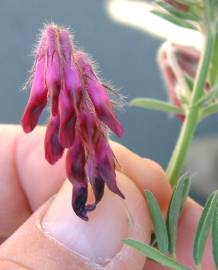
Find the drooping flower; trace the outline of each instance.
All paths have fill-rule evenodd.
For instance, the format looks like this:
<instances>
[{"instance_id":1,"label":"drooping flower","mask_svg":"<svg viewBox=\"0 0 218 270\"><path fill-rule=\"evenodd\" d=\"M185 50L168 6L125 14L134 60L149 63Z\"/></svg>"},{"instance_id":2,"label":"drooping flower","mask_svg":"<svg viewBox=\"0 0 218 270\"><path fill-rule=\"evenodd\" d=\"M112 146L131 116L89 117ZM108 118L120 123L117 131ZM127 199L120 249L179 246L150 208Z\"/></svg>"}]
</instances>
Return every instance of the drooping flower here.
<instances>
[{"instance_id":1,"label":"drooping flower","mask_svg":"<svg viewBox=\"0 0 218 270\"><path fill-rule=\"evenodd\" d=\"M189 103L192 91L193 83L195 79L197 71L198 64L200 59L200 51L193 47L175 44L176 43L166 42L161 47L159 51L158 58L158 62L163 75L163 77L166 83L169 98L172 103L178 107L185 107ZM184 120L184 115L178 115L179 120ZM209 90L209 85L210 84L206 83L205 90Z\"/></svg>"},{"instance_id":2,"label":"drooping flower","mask_svg":"<svg viewBox=\"0 0 218 270\"><path fill-rule=\"evenodd\" d=\"M36 53L36 59L32 77L30 96L21 121L24 131L28 133L32 131L36 126L43 110L46 106L49 99L50 101L50 117L47 126L45 137L45 157L50 164L53 164L61 158L65 149L67 150L66 157L66 171L69 179L73 185L72 206L76 214L87 221L87 212L94 210L97 204L103 196L105 184L113 192L124 198L116 183L115 167L116 161L113 153L108 142L108 130L110 129L118 136L123 136L123 128L117 119L113 109L113 105L108 95L104 85L97 75L91 62L85 53L74 48L71 35L67 29L52 24L45 27L42 34ZM88 194L88 182L91 185L95 199L94 203L90 205L87 204Z\"/></svg>"}]
</instances>

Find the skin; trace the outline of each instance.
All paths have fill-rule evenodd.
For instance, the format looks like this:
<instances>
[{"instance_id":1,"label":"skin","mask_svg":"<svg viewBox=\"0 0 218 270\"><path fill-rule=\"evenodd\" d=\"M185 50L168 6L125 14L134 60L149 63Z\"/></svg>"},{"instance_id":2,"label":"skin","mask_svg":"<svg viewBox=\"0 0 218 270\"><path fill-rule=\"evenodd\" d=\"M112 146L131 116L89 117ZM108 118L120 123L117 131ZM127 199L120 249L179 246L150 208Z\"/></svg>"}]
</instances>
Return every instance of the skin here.
<instances>
[{"instance_id":1,"label":"skin","mask_svg":"<svg viewBox=\"0 0 218 270\"><path fill-rule=\"evenodd\" d=\"M171 194L171 189L162 168L153 161L142 158L118 143L110 142L119 164L117 171L117 179L120 190L124 193L126 200L124 201L106 189L104 198L99 204L94 212L90 214L90 221L86 223L75 217L68 203L70 197L72 186L65 178L64 157L52 167L44 160L43 143L45 130L42 126L29 135L23 133L20 127L9 125L0 125L0 242L0 270L6 270L41 269L45 270L68 269L79 269L83 270L94 269L115 270L119 269L124 270L130 269L139 270L153 270L168 269L146 260L145 257L138 252L122 244L122 239L127 238L135 239L149 243L152 229L149 213L143 193L145 189L152 191L160 204L162 211L166 213ZM196 226L202 210L198 204L189 199L187 202L180 221L178 237L177 254L179 260L195 270L191 256L192 242ZM215 269L212 260L209 239L202 268L211 270ZM62 224L68 220L67 229L60 233L55 232L54 222L58 221ZM83 244L83 236L90 240L91 249L87 249L86 240ZM72 236L71 241L65 236ZM73 242L72 238L79 240Z\"/></svg>"}]
</instances>

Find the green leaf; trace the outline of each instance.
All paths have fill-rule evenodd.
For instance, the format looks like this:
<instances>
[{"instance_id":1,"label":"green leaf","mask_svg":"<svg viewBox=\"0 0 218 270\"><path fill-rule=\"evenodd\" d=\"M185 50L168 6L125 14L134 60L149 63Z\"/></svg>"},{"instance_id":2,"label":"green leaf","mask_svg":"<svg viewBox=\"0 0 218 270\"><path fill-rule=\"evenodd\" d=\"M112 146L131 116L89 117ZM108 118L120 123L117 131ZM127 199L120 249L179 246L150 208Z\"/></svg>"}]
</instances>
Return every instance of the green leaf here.
<instances>
[{"instance_id":1,"label":"green leaf","mask_svg":"<svg viewBox=\"0 0 218 270\"><path fill-rule=\"evenodd\" d=\"M179 18L183 20L190 20L197 21L197 22L201 20L202 19L198 16L194 14L187 11L183 11L182 9L182 11L178 9L176 9L171 5L167 3L160 0L156 2L157 5L164 9L172 15Z\"/></svg>"},{"instance_id":2,"label":"green leaf","mask_svg":"<svg viewBox=\"0 0 218 270\"><path fill-rule=\"evenodd\" d=\"M181 27L190 29L194 30L198 30L194 24L193 26L193 24L178 18L175 16L168 14L168 13L156 10L152 10L149 12L153 13L153 14L158 16L176 25Z\"/></svg>"},{"instance_id":3,"label":"green leaf","mask_svg":"<svg viewBox=\"0 0 218 270\"><path fill-rule=\"evenodd\" d=\"M202 110L200 118L200 120L202 120L216 113L218 113L218 103L214 103L216 104L213 104L209 106Z\"/></svg>"},{"instance_id":4,"label":"green leaf","mask_svg":"<svg viewBox=\"0 0 218 270\"><path fill-rule=\"evenodd\" d=\"M193 255L196 265L200 265L207 239L210 227L211 226L213 217L218 204L218 191L214 191L210 196L206 203L201 215L197 228L194 241L193 251Z\"/></svg>"},{"instance_id":5,"label":"green leaf","mask_svg":"<svg viewBox=\"0 0 218 270\"><path fill-rule=\"evenodd\" d=\"M212 247L214 260L217 270L218 268L218 207L216 207L216 208L213 219L212 226Z\"/></svg>"},{"instance_id":6,"label":"green leaf","mask_svg":"<svg viewBox=\"0 0 218 270\"><path fill-rule=\"evenodd\" d=\"M173 259L170 257L169 257L158 250L150 246L139 242L134 240L128 239L129 240L124 240L124 243L140 251L146 256L151 259L160 264L163 266L168 267L171 269L176 270L190 270L190 269L178 263Z\"/></svg>"},{"instance_id":7,"label":"green leaf","mask_svg":"<svg viewBox=\"0 0 218 270\"><path fill-rule=\"evenodd\" d=\"M178 222L178 221L186 199L190 189L190 178L187 176L182 176L178 182L174 190L171 200L168 212L167 223L168 232L169 240L169 252L175 255L176 241Z\"/></svg>"},{"instance_id":8,"label":"green leaf","mask_svg":"<svg viewBox=\"0 0 218 270\"><path fill-rule=\"evenodd\" d=\"M154 227L154 231L156 238L157 243L159 248L162 252L167 254L168 252L168 247L169 243L167 230L165 222L162 216L160 208L155 198L152 193L153 192L147 191L145 191L146 196L151 216L152 222Z\"/></svg>"},{"instance_id":9,"label":"green leaf","mask_svg":"<svg viewBox=\"0 0 218 270\"><path fill-rule=\"evenodd\" d=\"M132 100L131 100L129 104L132 106L145 108L147 109L151 109L164 112L179 114L184 114L182 108L177 107L167 102L162 101L154 99L148 98L136 98Z\"/></svg>"}]
</instances>

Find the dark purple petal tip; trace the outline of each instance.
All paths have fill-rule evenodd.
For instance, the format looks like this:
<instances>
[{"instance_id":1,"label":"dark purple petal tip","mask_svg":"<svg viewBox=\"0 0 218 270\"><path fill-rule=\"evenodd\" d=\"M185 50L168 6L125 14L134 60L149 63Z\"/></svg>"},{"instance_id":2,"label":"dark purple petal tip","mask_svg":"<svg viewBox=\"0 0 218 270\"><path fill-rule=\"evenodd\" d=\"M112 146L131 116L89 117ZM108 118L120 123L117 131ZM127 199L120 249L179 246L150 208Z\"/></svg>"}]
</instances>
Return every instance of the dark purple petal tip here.
<instances>
[{"instance_id":1,"label":"dark purple petal tip","mask_svg":"<svg viewBox=\"0 0 218 270\"><path fill-rule=\"evenodd\" d=\"M73 190L72 201L72 206L77 216L78 216L83 219L83 220L88 221L86 205L86 203L88 195L87 187L80 187L74 186Z\"/></svg>"},{"instance_id":2,"label":"dark purple petal tip","mask_svg":"<svg viewBox=\"0 0 218 270\"><path fill-rule=\"evenodd\" d=\"M45 146L45 156L47 161L51 164L53 164L61 158L63 154L64 150L64 149L60 144L58 138L59 119L58 115L54 117L52 116L49 121L46 131L44 144Z\"/></svg>"}]
</instances>

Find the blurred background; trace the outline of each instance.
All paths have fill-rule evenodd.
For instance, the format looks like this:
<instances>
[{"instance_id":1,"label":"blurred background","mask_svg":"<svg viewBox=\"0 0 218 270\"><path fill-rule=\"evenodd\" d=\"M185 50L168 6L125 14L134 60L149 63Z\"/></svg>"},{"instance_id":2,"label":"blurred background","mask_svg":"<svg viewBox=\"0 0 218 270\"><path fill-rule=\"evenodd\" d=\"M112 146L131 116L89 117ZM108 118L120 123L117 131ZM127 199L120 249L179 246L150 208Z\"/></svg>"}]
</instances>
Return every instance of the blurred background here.
<instances>
[{"instance_id":1,"label":"blurred background","mask_svg":"<svg viewBox=\"0 0 218 270\"><path fill-rule=\"evenodd\" d=\"M42 0L32 1L22 0L18 1L9 0L0 2L0 34L1 38L0 55L0 78L1 82L0 101L0 123L19 123L25 105L28 97L28 92L21 91L24 83L28 76L28 72L31 68L33 61L32 53L37 34L45 22L53 22L67 26L72 29L76 44L86 51L96 60L100 67L102 77L107 81L112 82L121 92L129 100L135 97L149 97L167 100L166 91L156 61L156 52L163 40L145 33L141 27L132 27L127 21L124 25L114 19L109 3L114 1L94 0L90 1L82 0ZM118 116L125 128L125 136L119 141L140 155L155 160L165 167L175 143L180 127L179 121L165 114L141 109L126 107L124 111L118 112ZM193 194L200 194L197 199L202 200L208 192L217 186L218 173L216 173L216 155L211 159L211 152L216 153L214 143L211 147L205 144L202 150L202 141L211 142L211 138L217 142L216 137L218 133L218 117L214 116L201 124L197 132L197 140L191 150L187 168L194 168L194 176L200 178L202 183L201 188L195 184ZM196 173L204 164L203 178ZM44 114L41 121L42 124L46 122L47 115ZM207 172L211 172L211 162L214 168L213 174L209 176ZM136 4L141 1L132 1ZM159 25L160 30L163 25Z\"/></svg>"}]
</instances>

